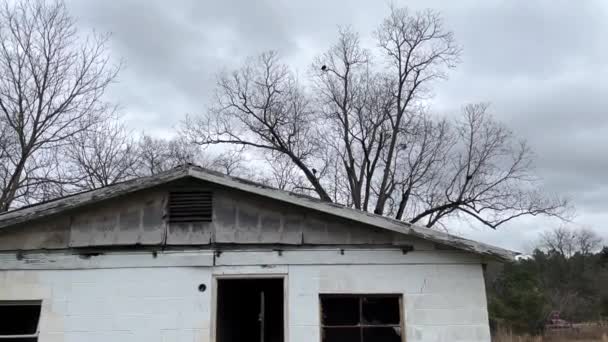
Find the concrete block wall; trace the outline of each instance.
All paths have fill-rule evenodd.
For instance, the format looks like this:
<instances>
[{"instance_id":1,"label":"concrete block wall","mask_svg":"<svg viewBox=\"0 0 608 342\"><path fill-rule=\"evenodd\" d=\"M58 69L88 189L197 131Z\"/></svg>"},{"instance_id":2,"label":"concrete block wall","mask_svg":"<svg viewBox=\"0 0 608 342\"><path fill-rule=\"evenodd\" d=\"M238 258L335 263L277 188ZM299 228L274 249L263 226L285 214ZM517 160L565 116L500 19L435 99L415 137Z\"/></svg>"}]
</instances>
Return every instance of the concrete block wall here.
<instances>
[{"instance_id":1,"label":"concrete block wall","mask_svg":"<svg viewBox=\"0 0 608 342\"><path fill-rule=\"evenodd\" d=\"M448 342L452 341L489 342L490 338L484 280L481 265L425 265L347 265L325 266L289 266L289 292L290 342L310 342L312 336L320 336L319 294L328 293L353 293L366 294L370 293L399 294L403 296L406 337L406 342Z\"/></svg>"},{"instance_id":2,"label":"concrete block wall","mask_svg":"<svg viewBox=\"0 0 608 342\"><path fill-rule=\"evenodd\" d=\"M272 267L250 266L125 268L74 270L30 270L0 271L0 300L22 300L43 299L39 342L125 341L132 342L206 342L211 341L213 282L213 275L253 275L284 274L287 282L287 342L309 342L320 341L319 293L398 293L403 295L407 342L435 341L440 342L455 341L490 342L482 268L480 264L407 264L403 265L288 265ZM202 283L207 285L206 292L200 292L197 286Z\"/></svg>"},{"instance_id":3,"label":"concrete block wall","mask_svg":"<svg viewBox=\"0 0 608 342\"><path fill-rule=\"evenodd\" d=\"M81 270L15 271L0 271L0 300L15 300L42 299L39 342L180 342L209 341L211 291L199 292L197 286L201 283L209 284L211 279L210 268L173 267L169 268L99 269Z\"/></svg>"},{"instance_id":4,"label":"concrete block wall","mask_svg":"<svg viewBox=\"0 0 608 342\"><path fill-rule=\"evenodd\" d=\"M213 222L169 223L165 212L168 192L172 187L148 190L105 201L95 205L84 207L39 220L0 229L0 251L76 248L80 247L105 246L207 245L212 242L219 243L310 245L368 245L415 244L418 250L432 250L435 246L429 242L354 221L349 221L254 195L219 188L214 190Z\"/></svg>"}]
</instances>

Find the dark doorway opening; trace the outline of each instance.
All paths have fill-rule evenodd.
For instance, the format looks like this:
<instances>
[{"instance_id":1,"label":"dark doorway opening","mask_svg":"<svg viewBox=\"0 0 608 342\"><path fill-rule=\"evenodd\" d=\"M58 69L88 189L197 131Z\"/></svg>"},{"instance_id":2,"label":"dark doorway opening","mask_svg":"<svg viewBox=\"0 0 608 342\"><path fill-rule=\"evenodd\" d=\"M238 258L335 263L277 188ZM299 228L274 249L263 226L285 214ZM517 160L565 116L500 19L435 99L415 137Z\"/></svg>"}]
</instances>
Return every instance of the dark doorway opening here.
<instances>
[{"instance_id":1,"label":"dark doorway opening","mask_svg":"<svg viewBox=\"0 0 608 342\"><path fill-rule=\"evenodd\" d=\"M218 279L216 327L217 335L216 342L284 342L284 307L283 278L266 278L264 279Z\"/></svg>"}]
</instances>

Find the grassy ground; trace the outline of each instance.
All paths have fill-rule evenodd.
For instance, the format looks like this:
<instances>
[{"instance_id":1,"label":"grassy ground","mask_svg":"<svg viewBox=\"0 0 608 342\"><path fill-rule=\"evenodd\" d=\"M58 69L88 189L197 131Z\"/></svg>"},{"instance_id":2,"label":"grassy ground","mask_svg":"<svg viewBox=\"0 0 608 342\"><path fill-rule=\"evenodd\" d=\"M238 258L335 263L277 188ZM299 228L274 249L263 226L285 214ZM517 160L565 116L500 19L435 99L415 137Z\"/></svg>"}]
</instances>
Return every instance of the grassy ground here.
<instances>
[{"instance_id":1,"label":"grassy ground","mask_svg":"<svg viewBox=\"0 0 608 342\"><path fill-rule=\"evenodd\" d=\"M567 342L571 341L586 342L608 342L608 326L601 326L597 324L585 324L583 325L577 325L572 329L550 332L545 333L543 336L527 336L515 335L507 331L499 331L493 338L493 342Z\"/></svg>"}]
</instances>

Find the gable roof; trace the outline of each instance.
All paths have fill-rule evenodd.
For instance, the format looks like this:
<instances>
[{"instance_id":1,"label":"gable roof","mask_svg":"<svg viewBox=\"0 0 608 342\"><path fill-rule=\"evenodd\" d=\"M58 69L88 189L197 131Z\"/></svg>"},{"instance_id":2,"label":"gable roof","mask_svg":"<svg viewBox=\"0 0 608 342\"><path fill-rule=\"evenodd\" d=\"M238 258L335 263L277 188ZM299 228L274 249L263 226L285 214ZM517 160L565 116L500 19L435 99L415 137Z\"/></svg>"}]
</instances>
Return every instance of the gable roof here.
<instances>
[{"instance_id":1,"label":"gable roof","mask_svg":"<svg viewBox=\"0 0 608 342\"><path fill-rule=\"evenodd\" d=\"M159 174L135 179L90 191L83 192L42 203L20 208L0 214L0 229L17 224L59 213L71 209L91 204L137 191L142 190L180 179L190 177L229 188L250 193L348 220L356 221L373 226L426 240L476 254L490 257L504 261L513 260L517 254L512 251L467 239L428 228L355 209L307 196L281 190L243 179L229 176L193 165L187 164Z\"/></svg>"}]
</instances>

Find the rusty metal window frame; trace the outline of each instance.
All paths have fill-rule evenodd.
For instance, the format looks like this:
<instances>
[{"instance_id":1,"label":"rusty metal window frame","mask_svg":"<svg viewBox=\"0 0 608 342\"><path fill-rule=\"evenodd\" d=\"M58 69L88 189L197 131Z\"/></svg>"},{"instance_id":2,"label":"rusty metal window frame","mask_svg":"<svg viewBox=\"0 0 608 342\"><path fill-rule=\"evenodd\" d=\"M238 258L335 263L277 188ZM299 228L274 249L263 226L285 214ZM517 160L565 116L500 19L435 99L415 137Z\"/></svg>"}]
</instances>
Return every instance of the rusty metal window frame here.
<instances>
[{"instance_id":1,"label":"rusty metal window frame","mask_svg":"<svg viewBox=\"0 0 608 342\"><path fill-rule=\"evenodd\" d=\"M4 335L0 334L0 342L4 340L13 340L34 341L38 341L39 334L39 330L42 307L42 300L2 300L0 303L0 307L5 306L35 306L39 307L38 315L36 325L35 331L30 334Z\"/></svg>"},{"instance_id":2,"label":"rusty metal window frame","mask_svg":"<svg viewBox=\"0 0 608 342\"><path fill-rule=\"evenodd\" d=\"M325 337L326 329L359 329L359 342L368 342L364 340L364 330L372 328L388 328L399 329L400 333L400 340L405 341L404 317L403 312L403 296L400 294L393 294L389 293L383 294L319 294L320 321L321 342L325 341ZM357 298L359 307L358 312L359 312L358 323L354 325L327 325L324 321L323 301L328 298ZM365 321L363 311L363 302L369 298L379 298L394 299L398 305L399 315L399 322L395 324L386 324L364 323Z\"/></svg>"}]
</instances>

